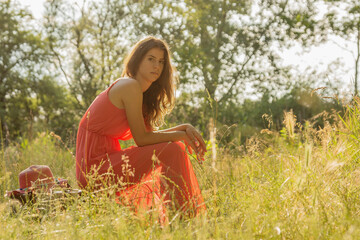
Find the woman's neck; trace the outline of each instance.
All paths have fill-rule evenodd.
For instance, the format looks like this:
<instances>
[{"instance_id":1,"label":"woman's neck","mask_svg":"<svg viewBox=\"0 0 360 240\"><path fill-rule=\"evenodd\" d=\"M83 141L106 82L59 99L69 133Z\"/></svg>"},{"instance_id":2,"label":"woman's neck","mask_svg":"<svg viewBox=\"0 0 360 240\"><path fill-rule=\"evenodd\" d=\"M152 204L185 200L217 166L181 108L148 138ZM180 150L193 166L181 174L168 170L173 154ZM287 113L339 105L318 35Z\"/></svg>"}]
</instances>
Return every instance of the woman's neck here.
<instances>
[{"instance_id":1,"label":"woman's neck","mask_svg":"<svg viewBox=\"0 0 360 240\"><path fill-rule=\"evenodd\" d=\"M140 77L135 76L135 80L137 80L139 82L142 89L142 92L144 92L150 87L152 83L148 81L145 80L147 79L143 79Z\"/></svg>"}]
</instances>

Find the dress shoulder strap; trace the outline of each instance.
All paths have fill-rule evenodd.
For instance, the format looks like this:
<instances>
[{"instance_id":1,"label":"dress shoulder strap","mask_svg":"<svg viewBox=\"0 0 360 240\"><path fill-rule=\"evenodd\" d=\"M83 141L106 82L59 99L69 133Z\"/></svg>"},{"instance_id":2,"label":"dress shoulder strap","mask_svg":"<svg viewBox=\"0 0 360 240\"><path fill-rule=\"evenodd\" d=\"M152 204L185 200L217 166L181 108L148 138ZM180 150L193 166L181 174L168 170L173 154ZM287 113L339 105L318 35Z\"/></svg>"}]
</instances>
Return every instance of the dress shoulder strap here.
<instances>
[{"instance_id":1,"label":"dress shoulder strap","mask_svg":"<svg viewBox=\"0 0 360 240\"><path fill-rule=\"evenodd\" d=\"M106 93L107 92L120 80L120 78L116 80L106 89Z\"/></svg>"}]
</instances>

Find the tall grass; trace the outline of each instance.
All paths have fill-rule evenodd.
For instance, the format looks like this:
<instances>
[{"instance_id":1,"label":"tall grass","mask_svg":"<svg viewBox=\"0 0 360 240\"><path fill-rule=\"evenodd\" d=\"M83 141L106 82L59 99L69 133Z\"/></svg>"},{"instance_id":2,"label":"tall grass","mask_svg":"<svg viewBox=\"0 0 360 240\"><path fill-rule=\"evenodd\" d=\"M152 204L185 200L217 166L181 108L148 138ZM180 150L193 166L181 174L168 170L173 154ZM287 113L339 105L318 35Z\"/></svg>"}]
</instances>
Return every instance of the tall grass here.
<instances>
[{"instance_id":1,"label":"tall grass","mask_svg":"<svg viewBox=\"0 0 360 240\"><path fill-rule=\"evenodd\" d=\"M54 206L41 212L37 209L27 209L14 214L10 211L8 200L2 197L5 190L18 188L17 173L32 164L48 164L56 176L68 178L73 187L77 187L75 183L75 161L73 156L56 137L40 133L33 142L24 141L1 150L1 171L0 182L1 198L0 209L1 239L21 238L62 239L180 239L357 239L360 234L360 171L359 167L360 115L360 102L358 98L347 109L345 116L340 116L335 113L323 113L316 118L323 118L325 125L321 128L315 128L313 122L309 121L301 125L291 112L284 113L284 127L279 133L269 128L248 140L244 146L236 145L227 148L217 149L216 160L216 167L213 167L211 151L206 157L207 161L200 165L193 161L208 211L201 216L191 219L181 219L172 214L171 224L161 226L151 212L140 216L123 206L116 204L113 198L103 195L94 196L90 193L67 203L65 209Z\"/></svg>"}]
</instances>

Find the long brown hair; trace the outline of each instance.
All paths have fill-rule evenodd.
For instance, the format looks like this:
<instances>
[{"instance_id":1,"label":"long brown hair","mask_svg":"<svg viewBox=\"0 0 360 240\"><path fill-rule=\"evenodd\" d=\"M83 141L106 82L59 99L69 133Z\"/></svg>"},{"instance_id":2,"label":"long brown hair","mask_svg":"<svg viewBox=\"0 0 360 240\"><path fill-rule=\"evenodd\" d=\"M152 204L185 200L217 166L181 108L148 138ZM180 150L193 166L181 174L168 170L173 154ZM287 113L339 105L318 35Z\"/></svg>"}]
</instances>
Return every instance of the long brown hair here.
<instances>
[{"instance_id":1,"label":"long brown hair","mask_svg":"<svg viewBox=\"0 0 360 240\"><path fill-rule=\"evenodd\" d=\"M160 39L150 36L141 40L135 44L130 53L124 60L124 69L121 75L123 77L128 77L135 78L141 62L148 51L154 48L158 48L164 51L164 66L160 77L154 82L151 85L143 94L143 115L147 125L155 128L161 126L164 122L164 116L169 113L170 113L174 105L174 94L177 80L175 67L170 63L170 51L166 42Z\"/></svg>"}]
</instances>

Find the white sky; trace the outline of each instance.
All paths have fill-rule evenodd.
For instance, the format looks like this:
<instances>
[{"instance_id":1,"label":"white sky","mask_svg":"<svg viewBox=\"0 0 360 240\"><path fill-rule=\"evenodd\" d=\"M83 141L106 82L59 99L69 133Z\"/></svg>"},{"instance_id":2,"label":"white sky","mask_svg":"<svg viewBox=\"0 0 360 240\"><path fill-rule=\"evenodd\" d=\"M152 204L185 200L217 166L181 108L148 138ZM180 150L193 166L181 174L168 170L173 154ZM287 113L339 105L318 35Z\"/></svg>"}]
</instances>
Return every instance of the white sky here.
<instances>
[{"instance_id":1,"label":"white sky","mask_svg":"<svg viewBox=\"0 0 360 240\"><path fill-rule=\"evenodd\" d=\"M344 64L338 71L343 82L343 91L348 91L352 84L354 77L354 57L351 52L355 52L355 45L345 41L338 37L334 37L331 42L325 43L319 46L315 46L305 50L299 45L282 51L283 64L289 65L293 65L296 70L300 72L309 67L315 68L320 71L325 71L329 63L338 59ZM43 4L46 0L20 0L21 5L28 6L36 19L40 19L43 12ZM351 51L347 51L343 49L345 47ZM321 83L318 83L318 87L321 87ZM338 43L336 45L332 42Z\"/></svg>"},{"instance_id":2,"label":"white sky","mask_svg":"<svg viewBox=\"0 0 360 240\"><path fill-rule=\"evenodd\" d=\"M23 5L29 7L34 17L38 19L41 18L43 10L43 3L46 1L44 0L20 0L19 2Z\"/></svg>"}]
</instances>

